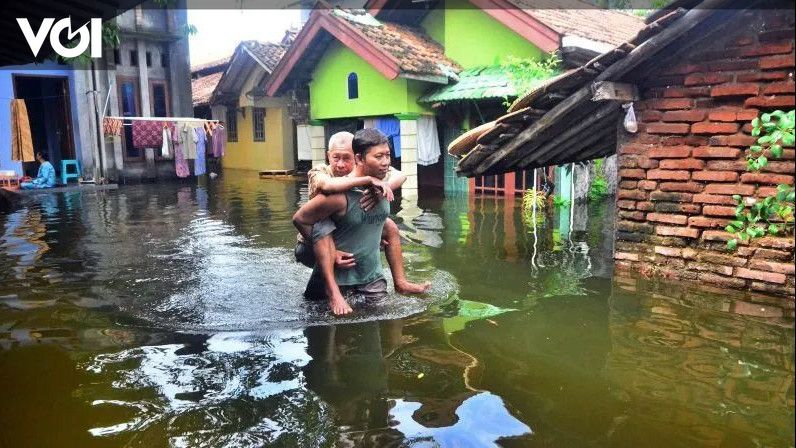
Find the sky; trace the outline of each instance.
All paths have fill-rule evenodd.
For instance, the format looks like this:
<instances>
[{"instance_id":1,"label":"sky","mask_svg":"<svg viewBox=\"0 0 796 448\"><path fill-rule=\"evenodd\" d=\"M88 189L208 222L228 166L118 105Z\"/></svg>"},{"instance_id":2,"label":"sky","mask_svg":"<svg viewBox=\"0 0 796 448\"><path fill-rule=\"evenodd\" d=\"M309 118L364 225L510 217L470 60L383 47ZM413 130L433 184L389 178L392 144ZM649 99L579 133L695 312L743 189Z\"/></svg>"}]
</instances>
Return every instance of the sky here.
<instances>
[{"instance_id":1,"label":"sky","mask_svg":"<svg viewBox=\"0 0 796 448\"><path fill-rule=\"evenodd\" d=\"M188 23L196 27L197 33L189 37L191 66L230 56L238 44L244 40L253 40L279 42L288 28L292 25L300 26L301 18L301 10L297 9L191 9L191 0L188 4Z\"/></svg>"}]
</instances>

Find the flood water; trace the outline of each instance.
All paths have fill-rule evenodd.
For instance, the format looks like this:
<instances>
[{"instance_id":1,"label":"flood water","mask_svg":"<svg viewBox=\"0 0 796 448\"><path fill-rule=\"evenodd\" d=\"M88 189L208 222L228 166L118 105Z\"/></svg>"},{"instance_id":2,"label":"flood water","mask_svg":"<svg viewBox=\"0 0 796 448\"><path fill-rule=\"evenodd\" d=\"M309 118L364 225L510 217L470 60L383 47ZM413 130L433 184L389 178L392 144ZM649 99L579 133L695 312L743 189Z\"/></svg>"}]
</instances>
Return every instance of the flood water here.
<instances>
[{"instance_id":1,"label":"flood water","mask_svg":"<svg viewBox=\"0 0 796 448\"><path fill-rule=\"evenodd\" d=\"M252 175L231 172L207 185L174 184L127 186L108 192L47 194L26 200L21 208L0 216L0 447L260 447L360 446L365 447L794 447L794 304L622 278L612 279L611 204L599 204L551 214L538 221L535 237L517 204L491 198L431 198L393 208L405 238L404 251L409 278L435 282L429 297L392 296L387 303L358 305L353 317L335 320L323 307L303 302L301 295L310 271L293 261L294 229L289 219L307 192L301 181L261 180Z\"/></svg>"}]
</instances>

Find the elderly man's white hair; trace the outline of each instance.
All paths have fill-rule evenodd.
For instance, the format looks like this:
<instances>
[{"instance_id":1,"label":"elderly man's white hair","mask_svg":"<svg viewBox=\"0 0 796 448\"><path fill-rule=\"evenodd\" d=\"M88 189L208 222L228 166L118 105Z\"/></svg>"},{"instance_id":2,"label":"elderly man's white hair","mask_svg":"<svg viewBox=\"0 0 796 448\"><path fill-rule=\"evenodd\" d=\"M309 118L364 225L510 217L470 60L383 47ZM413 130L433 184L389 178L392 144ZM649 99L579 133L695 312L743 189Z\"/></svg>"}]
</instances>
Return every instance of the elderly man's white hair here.
<instances>
[{"instance_id":1,"label":"elderly man's white hair","mask_svg":"<svg viewBox=\"0 0 796 448\"><path fill-rule=\"evenodd\" d=\"M328 151L335 150L343 150L352 149L352 143L354 136L352 133L343 131L333 134L330 138L328 144Z\"/></svg>"}]
</instances>

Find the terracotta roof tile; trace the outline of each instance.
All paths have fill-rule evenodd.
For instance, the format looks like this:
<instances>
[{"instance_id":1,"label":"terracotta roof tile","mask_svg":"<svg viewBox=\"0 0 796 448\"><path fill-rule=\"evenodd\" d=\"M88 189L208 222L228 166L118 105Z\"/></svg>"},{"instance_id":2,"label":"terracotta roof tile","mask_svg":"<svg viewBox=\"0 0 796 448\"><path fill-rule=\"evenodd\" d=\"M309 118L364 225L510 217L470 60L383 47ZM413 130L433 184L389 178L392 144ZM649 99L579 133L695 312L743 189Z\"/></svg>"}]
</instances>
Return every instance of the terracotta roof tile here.
<instances>
[{"instance_id":1,"label":"terracotta roof tile","mask_svg":"<svg viewBox=\"0 0 796 448\"><path fill-rule=\"evenodd\" d=\"M438 43L434 41L420 29L388 22L379 21L363 10L347 10L335 9L333 14L354 27L373 43L398 60L402 73L423 76L441 76L453 79L462 68L454 61L445 56L443 47Z\"/></svg>"},{"instance_id":2,"label":"terracotta roof tile","mask_svg":"<svg viewBox=\"0 0 796 448\"><path fill-rule=\"evenodd\" d=\"M266 66L269 72L273 70L279 62L286 51L288 47L283 45L269 42L252 41L244 41L243 44L250 52Z\"/></svg>"},{"instance_id":3,"label":"terracotta roof tile","mask_svg":"<svg viewBox=\"0 0 796 448\"><path fill-rule=\"evenodd\" d=\"M215 60L196 65L191 67L191 72L193 73L212 69L217 68L223 71L223 67L227 65L230 61L230 57L226 57L219 59Z\"/></svg>"},{"instance_id":4,"label":"terracotta roof tile","mask_svg":"<svg viewBox=\"0 0 796 448\"><path fill-rule=\"evenodd\" d=\"M194 107L201 105L208 104L215 89L223 74L223 72L218 72L192 80L192 102Z\"/></svg>"}]
</instances>

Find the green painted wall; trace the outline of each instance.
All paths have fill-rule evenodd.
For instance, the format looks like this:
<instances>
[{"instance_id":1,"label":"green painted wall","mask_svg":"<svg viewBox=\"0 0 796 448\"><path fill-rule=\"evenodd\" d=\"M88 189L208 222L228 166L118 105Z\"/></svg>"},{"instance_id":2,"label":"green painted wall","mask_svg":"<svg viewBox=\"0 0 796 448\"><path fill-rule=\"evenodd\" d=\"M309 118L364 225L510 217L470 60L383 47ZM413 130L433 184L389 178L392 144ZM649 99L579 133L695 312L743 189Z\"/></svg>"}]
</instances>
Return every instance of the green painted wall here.
<instances>
[{"instance_id":1,"label":"green painted wall","mask_svg":"<svg viewBox=\"0 0 796 448\"><path fill-rule=\"evenodd\" d=\"M335 41L325 53L313 71L313 78L310 84L310 108L312 119L324 119L389 115L401 113L422 113L425 109L416 103L417 99L425 89L414 85L415 82L401 78L389 80L351 50ZM348 99L347 79L350 72L357 73L359 85L359 97L355 99Z\"/></svg>"},{"instance_id":2,"label":"green painted wall","mask_svg":"<svg viewBox=\"0 0 796 448\"><path fill-rule=\"evenodd\" d=\"M472 6L468 0L444 0L444 10L442 5L427 15L421 24L428 34L444 46L446 55L457 62L464 68L495 64L503 61L509 56L524 58L540 58L545 54L537 47L483 11Z\"/></svg>"}]
</instances>

